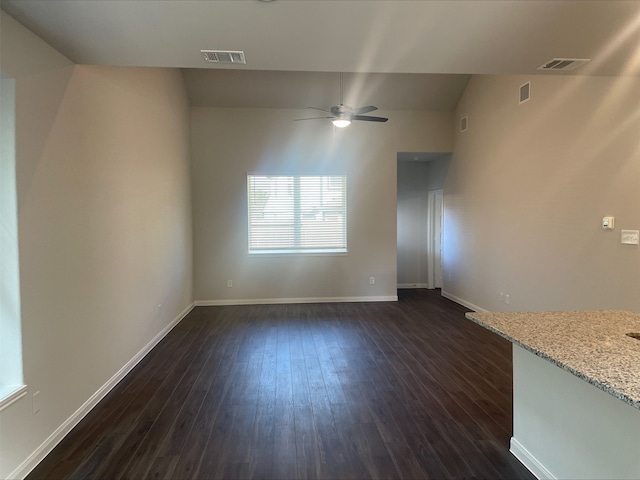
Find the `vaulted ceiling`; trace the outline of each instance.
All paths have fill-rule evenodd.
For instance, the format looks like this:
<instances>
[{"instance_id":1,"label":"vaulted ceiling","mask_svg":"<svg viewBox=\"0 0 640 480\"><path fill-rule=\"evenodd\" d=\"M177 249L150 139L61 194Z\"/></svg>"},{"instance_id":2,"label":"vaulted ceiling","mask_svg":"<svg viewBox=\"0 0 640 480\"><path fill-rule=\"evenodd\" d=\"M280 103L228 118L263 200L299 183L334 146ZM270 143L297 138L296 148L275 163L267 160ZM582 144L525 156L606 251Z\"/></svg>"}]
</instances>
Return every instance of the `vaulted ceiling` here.
<instances>
[{"instance_id":1,"label":"vaulted ceiling","mask_svg":"<svg viewBox=\"0 0 640 480\"><path fill-rule=\"evenodd\" d=\"M345 76L345 103L362 104L374 103L385 109L453 109L471 74L541 74L537 67L554 57L587 58L592 60L574 71L553 74L599 75L640 75L640 1L588 0L280 0L270 1L242 0L1 0L1 8L76 63L85 64L182 68L190 99L194 105L299 108L310 105L331 105L337 103L339 93L338 72L354 72ZM244 50L247 65L217 65L204 62L200 49Z\"/></svg>"}]
</instances>

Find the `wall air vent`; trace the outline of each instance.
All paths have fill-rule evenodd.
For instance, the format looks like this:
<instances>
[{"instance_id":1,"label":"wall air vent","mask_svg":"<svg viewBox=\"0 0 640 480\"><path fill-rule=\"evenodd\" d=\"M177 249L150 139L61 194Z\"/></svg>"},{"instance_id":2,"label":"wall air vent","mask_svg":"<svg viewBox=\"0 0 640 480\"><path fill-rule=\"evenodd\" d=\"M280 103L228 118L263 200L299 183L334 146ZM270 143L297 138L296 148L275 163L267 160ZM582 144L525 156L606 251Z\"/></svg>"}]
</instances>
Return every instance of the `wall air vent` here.
<instances>
[{"instance_id":1,"label":"wall air vent","mask_svg":"<svg viewBox=\"0 0 640 480\"><path fill-rule=\"evenodd\" d=\"M531 87L530 82L528 82L520 86L519 91L519 103L521 104L529 100L530 99Z\"/></svg>"},{"instance_id":2,"label":"wall air vent","mask_svg":"<svg viewBox=\"0 0 640 480\"><path fill-rule=\"evenodd\" d=\"M553 58L542 65L538 67L538 70L551 71L560 71L558 70L568 71L573 70L582 65L590 61L590 59L564 58Z\"/></svg>"},{"instance_id":3,"label":"wall air vent","mask_svg":"<svg viewBox=\"0 0 640 480\"><path fill-rule=\"evenodd\" d=\"M200 50L204 58L207 62L214 63L237 64L246 64L245 56L243 51L228 51L206 50Z\"/></svg>"}]
</instances>

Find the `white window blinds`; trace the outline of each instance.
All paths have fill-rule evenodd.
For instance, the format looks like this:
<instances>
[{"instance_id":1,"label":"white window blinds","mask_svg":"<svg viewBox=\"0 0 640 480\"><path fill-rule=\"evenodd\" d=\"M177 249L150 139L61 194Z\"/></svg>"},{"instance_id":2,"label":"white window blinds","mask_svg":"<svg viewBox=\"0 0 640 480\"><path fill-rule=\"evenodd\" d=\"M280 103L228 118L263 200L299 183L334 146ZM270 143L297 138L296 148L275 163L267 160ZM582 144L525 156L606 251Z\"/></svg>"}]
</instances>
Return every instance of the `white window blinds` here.
<instances>
[{"instance_id":1,"label":"white window blinds","mask_svg":"<svg viewBox=\"0 0 640 480\"><path fill-rule=\"evenodd\" d=\"M347 245L346 192L346 176L277 176L247 175L248 193L248 213L249 253L301 253L346 252Z\"/></svg>"}]
</instances>

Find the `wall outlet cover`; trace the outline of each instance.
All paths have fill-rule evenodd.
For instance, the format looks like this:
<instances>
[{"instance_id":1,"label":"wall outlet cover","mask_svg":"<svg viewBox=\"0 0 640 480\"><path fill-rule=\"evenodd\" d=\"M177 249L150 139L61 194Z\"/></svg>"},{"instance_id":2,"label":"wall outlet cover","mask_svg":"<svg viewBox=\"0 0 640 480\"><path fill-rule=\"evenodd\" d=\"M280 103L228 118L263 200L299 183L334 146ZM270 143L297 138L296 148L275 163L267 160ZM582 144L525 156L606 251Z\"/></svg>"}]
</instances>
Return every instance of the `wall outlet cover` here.
<instances>
[{"instance_id":1,"label":"wall outlet cover","mask_svg":"<svg viewBox=\"0 0 640 480\"><path fill-rule=\"evenodd\" d=\"M636 230L621 230L621 244L639 245L640 241L640 231Z\"/></svg>"}]
</instances>

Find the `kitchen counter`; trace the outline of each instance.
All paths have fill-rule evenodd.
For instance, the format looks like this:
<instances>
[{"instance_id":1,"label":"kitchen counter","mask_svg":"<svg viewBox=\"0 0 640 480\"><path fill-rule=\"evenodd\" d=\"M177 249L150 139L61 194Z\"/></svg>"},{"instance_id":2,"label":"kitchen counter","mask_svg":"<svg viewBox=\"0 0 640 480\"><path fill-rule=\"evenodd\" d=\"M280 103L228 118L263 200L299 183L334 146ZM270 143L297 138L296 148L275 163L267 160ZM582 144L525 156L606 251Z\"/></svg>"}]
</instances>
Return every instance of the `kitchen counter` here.
<instances>
[{"instance_id":1,"label":"kitchen counter","mask_svg":"<svg viewBox=\"0 0 640 480\"><path fill-rule=\"evenodd\" d=\"M640 340L626 335L628 333L640 334L640 314L626 311L567 311L562 312L484 313L471 312L466 314L467 318L492 331L538 356L546 359L561 368L640 410Z\"/></svg>"},{"instance_id":2,"label":"kitchen counter","mask_svg":"<svg viewBox=\"0 0 640 480\"><path fill-rule=\"evenodd\" d=\"M467 318L512 342L513 346L513 431L509 450L540 479L639 479L640 472L640 340L626 334L640 334L640 314L626 311L566 311L562 312L532 312L466 313ZM482 355L482 348L478 348L478 355Z\"/></svg>"}]
</instances>

